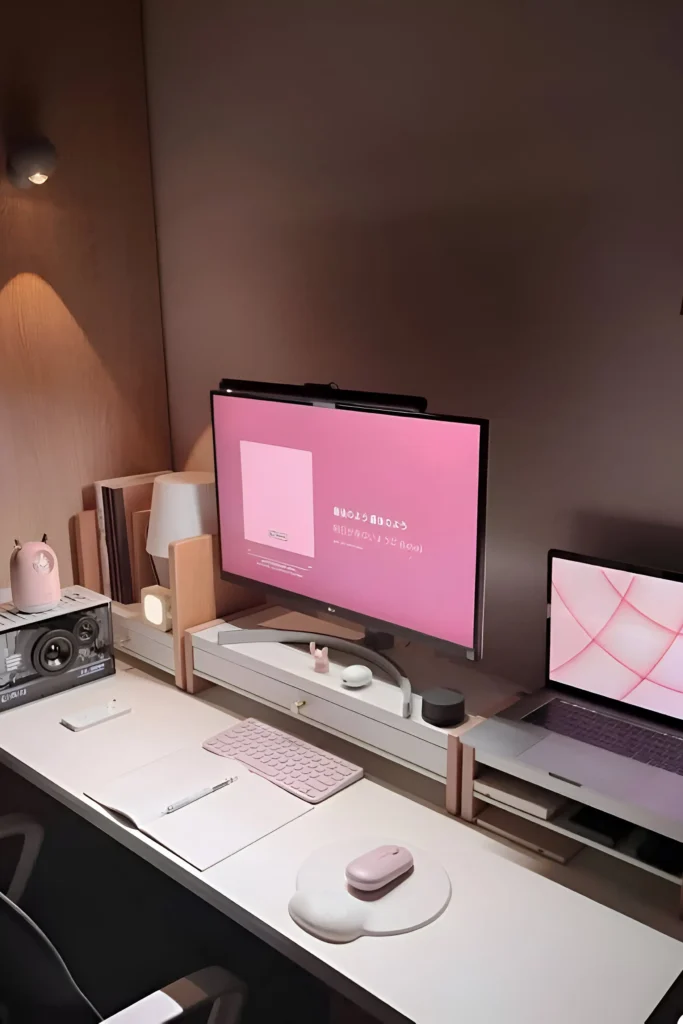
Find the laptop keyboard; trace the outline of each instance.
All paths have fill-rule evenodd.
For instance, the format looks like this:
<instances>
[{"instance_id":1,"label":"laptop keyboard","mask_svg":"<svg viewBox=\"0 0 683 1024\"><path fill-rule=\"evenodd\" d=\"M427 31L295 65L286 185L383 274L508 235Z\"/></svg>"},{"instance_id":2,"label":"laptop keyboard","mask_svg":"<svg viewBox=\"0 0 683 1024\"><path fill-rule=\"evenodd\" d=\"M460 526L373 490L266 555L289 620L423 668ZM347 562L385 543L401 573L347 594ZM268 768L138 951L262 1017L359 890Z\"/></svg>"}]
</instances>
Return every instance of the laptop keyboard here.
<instances>
[{"instance_id":1,"label":"laptop keyboard","mask_svg":"<svg viewBox=\"0 0 683 1024\"><path fill-rule=\"evenodd\" d=\"M525 721L542 726L553 732L582 741L642 763L651 765L679 775L683 775L683 736L663 732L576 704L556 698L526 716Z\"/></svg>"}]
</instances>

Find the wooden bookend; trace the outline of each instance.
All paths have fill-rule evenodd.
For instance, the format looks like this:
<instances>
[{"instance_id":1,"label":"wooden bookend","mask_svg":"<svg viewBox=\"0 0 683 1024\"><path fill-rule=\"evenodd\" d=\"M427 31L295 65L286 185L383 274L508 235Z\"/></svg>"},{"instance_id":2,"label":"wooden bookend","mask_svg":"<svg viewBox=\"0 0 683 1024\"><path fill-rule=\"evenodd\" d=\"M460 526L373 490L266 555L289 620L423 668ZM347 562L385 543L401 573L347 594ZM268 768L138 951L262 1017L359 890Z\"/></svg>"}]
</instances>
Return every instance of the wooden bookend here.
<instances>
[{"instance_id":1,"label":"wooden bookend","mask_svg":"<svg viewBox=\"0 0 683 1024\"><path fill-rule=\"evenodd\" d=\"M172 610L175 680L178 688L187 689L187 679L184 654L184 631L199 623L216 618L213 565L213 539L210 534L174 542L169 545L169 571L172 596Z\"/></svg>"},{"instance_id":2,"label":"wooden bookend","mask_svg":"<svg viewBox=\"0 0 683 1024\"><path fill-rule=\"evenodd\" d=\"M78 513L74 518L74 530L76 554L77 582L81 585L97 593L102 593L102 577L100 568L96 510L87 510Z\"/></svg>"},{"instance_id":3,"label":"wooden bookend","mask_svg":"<svg viewBox=\"0 0 683 1024\"><path fill-rule=\"evenodd\" d=\"M218 539L210 535L196 537L174 542L169 545L170 586L172 594L172 608L175 678L177 687L192 691L193 677L187 670L184 635L186 631L196 626L253 606L261 601L261 597L246 589L220 580L218 568Z\"/></svg>"}]
</instances>

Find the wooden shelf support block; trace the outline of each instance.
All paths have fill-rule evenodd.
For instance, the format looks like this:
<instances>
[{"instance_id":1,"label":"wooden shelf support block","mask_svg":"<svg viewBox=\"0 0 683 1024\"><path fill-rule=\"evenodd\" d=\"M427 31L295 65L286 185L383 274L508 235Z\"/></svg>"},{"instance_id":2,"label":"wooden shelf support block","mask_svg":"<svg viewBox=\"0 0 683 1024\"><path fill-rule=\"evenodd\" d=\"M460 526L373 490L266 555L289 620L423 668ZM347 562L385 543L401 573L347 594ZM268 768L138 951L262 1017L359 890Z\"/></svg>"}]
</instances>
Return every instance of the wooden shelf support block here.
<instances>
[{"instance_id":1,"label":"wooden shelf support block","mask_svg":"<svg viewBox=\"0 0 683 1024\"><path fill-rule=\"evenodd\" d=\"M226 616L261 603L261 595L240 586L220 580L218 538L207 534L174 542L169 545L169 569L172 598L175 678L177 687L193 692L194 676L187 671L185 632L200 624L215 620L219 615Z\"/></svg>"},{"instance_id":2,"label":"wooden shelf support block","mask_svg":"<svg viewBox=\"0 0 683 1024\"><path fill-rule=\"evenodd\" d=\"M216 619L213 560L213 537L209 534L174 542L169 545L169 571L172 596L172 613L175 675L176 685L182 689L187 689L184 637L185 631L201 622Z\"/></svg>"},{"instance_id":3,"label":"wooden shelf support block","mask_svg":"<svg viewBox=\"0 0 683 1024\"><path fill-rule=\"evenodd\" d=\"M473 786L476 772L476 752L472 746L462 745L462 763L461 770L462 776L461 809L460 813L462 820L473 823L485 804L475 797Z\"/></svg>"},{"instance_id":4,"label":"wooden shelf support block","mask_svg":"<svg viewBox=\"0 0 683 1024\"><path fill-rule=\"evenodd\" d=\"M451 814L457 816L460 811L461 794L462 754L462 745L458 736L450 734L447 741L447 771L445 801L446 810Z\"/></svg>"}]
</instances>

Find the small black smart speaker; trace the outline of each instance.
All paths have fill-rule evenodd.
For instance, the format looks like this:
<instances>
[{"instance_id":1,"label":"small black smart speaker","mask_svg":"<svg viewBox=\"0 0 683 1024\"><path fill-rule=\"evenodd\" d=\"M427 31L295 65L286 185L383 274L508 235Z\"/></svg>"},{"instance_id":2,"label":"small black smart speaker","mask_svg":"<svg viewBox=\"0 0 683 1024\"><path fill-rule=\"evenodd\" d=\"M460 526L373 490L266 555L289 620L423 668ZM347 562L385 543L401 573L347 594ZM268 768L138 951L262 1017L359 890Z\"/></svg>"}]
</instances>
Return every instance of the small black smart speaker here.
<instances>
[{"instance_id":1,"label":"small black smart speaker","mask_svg":"<svg viewBox=\"0 0 683 1024\"><path fill-rule=\"evenodd\" d=\"M451 727L462 723L466 716L464 695L458 691L445 688L435 688L422 693L422 716L425 721L436 726L445 727Z\"/></svg>"}]
</instances>

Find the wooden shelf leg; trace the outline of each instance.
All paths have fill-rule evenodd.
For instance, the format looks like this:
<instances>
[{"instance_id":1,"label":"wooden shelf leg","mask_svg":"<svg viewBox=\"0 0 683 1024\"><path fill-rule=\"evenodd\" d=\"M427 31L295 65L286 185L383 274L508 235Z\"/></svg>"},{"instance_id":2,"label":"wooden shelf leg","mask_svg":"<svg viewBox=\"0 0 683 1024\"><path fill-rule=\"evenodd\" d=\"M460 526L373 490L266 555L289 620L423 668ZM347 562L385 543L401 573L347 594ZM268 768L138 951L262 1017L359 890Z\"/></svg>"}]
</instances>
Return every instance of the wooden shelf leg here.
<instances>
[{"instance_id":1,"label":"wooden shelf leg","mask_svg":"<svg viewBox=\"0 0 683 1024\"><path fill-rule=\"evenodd\" d=\"M460 813L462 783L462 743L457 735L449 734L447 742L447 771L445 804L447 812L456 816Z\"/></svg>"},{"instance_id":2,"label":"wooden shelf leg","mask_svg":"<svg viewBox=\"0 0 683 1024\"><path fill-rule=\"evenodd\" d=\"M463 820L473 823L484 806L483 802L475 798L473 786L476 770L476 757L475 750L472 746L462 745L462 756L461 777L462 781L461 796L461 810L460 815Z\"/></svg>"}]
</instances>

